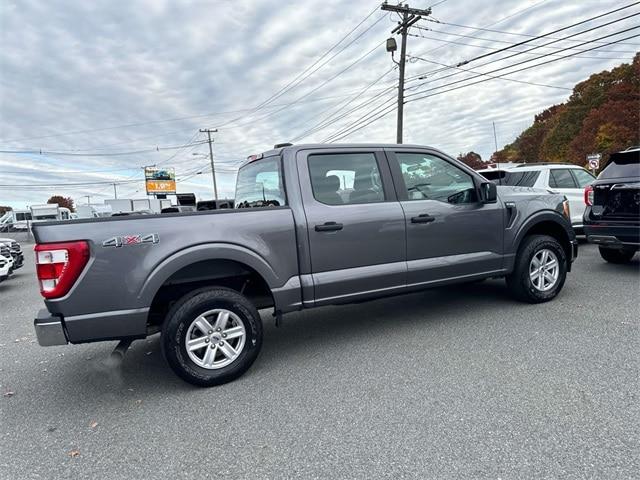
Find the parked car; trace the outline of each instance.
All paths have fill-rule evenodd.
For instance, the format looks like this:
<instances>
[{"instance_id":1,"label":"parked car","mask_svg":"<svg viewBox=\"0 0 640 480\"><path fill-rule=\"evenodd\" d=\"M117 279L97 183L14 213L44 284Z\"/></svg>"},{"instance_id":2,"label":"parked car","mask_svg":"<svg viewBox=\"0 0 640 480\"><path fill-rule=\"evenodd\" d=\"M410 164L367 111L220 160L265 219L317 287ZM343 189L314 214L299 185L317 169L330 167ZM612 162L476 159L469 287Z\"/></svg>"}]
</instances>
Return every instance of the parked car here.
<instances>
[{"instance_id":1,"label":"parked car","mask_svg":"<svg viewBox=\"0 0 640 480\"><path fill-rule=\"evenodd\" d=\"M357 302L439 286L503 276L514 298L531 303L548 302L560 292L577 253L577 242L570 223L568 203L563 195L518 188L496 186L460 162L435 149L420 146L367 144L363 145L303 145L282 147L252 157L239 169L235 196L238 209L222 209L185 214L114 217L35 225L37 273L46 307L35 318L35 329L41 346L120 339L124 349L129 341L161 331L164 355L174 372L188 382L204 387L224 383L241 376L256 359L262 343L260 308L272 308L277 323L285 313L325 305Z\"/></svg>"},{"instance_id":2,"label":"parked car","mask_svg":"<svg viewBox=\"0 0 640 480\"><path fill-rule=\"evenodd\" d=\"M2 282L6 280L9 276L10 272L10 264L8 259L3 256L0 255L0 282Z\"/></svg>"},{"instance_id":3,"label":"parked car","mask_svg":"<svg viewBox=\"0 0 640 480\"><path fill-rule=\"evenodd\" d=\"M24 262L24 258L22 250L20 244L16 240L9 238L0 238L0 242L6 245L9 249L10 254L14 262L14 268L16 269L22 267Z\"/></svg>"},{"instance_id":4,"label":"parked car","mask_svg":"<svg viewBox=\"0 0 640 480\"><path fill-rule=\"evenodd\" d=\"M589 172L581 167L570 164L548 163L532 163L518 165L511 168L485 169L478 171L481 175L499 185L506 185L526 187L541 188L565 195L569 201L572 225L577 234L583 234L583 216L585 208L584 201L584 188L595 180L594 176Z\"/></svg>"},{"instance_id":5,"label":"parked car","mask_svg":"<svg viewBox=\"0 0 640 480\"><path fill-rule=\"evenodd\" d=\"M584 197L586 208L584 215L585 232L589 242L599 245L600 254L604 260L613 263L624 263L630 261L640 248L640 148L635 148L612 154L607 164L594 182L585 188Z\"/></svg>"},{"instance_id":6,"label":"parked car","mask_svg":"<svg viewBox=\"0 0 640 480\"><path fill-rule=\"evenodd\" d=\"M10 274L14 271L14 267L15 263L12 255L11 254L10 247L4 243L0 242L0 257L4 259L8 266L8 274Z\"/></svg>"}]
</instances>

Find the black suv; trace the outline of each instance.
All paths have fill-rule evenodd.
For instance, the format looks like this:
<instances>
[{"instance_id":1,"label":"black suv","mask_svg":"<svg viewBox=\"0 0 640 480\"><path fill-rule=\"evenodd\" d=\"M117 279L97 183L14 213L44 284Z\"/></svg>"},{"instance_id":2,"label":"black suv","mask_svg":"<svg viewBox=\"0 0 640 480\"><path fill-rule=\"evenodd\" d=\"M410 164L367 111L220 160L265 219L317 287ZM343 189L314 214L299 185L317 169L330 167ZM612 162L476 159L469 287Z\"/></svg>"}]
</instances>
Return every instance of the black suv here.
<instances>
[{"instance_id":1,"label":"black suv","mask_svg":"<svg viewBox=\"0 0 640 480\"><path fill-rule=\"evenodd\" d=\"M625 263L631 260L634 255L640 248L640 147L634 147L624 151L612 154L607 164L594 183L585 188L585 202L587 206L584 215L584 229L588 241L599 245L600 254L606 261L614 263Z\"/></svg>"}]
</instances>

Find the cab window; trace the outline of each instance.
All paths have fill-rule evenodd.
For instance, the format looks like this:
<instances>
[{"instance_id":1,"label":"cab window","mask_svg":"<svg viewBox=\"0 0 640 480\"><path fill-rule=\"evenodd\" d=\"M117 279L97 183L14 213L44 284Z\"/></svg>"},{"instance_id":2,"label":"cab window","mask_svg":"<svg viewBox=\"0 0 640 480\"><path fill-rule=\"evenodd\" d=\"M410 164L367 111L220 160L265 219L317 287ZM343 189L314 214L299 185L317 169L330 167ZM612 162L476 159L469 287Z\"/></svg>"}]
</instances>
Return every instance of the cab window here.
<instances>
[{"instance_id":1,"label":"cab window","mask_svg":"<svg viewBox=\"0 0 640 480\"><path fill-rule=\"evenodd\" d=\"M453 204L478 202L477 194L472 177L468 173L444 159L429 154L417 153L395 153L404 181L409 200L434 200Z\"/></svg>"},{"instance_id":2,"label":"cab window","mask_svg":"<svg viewBox=\"0 0 640 480\"><path fill-rule=\"evenodd\" d=\"M269 157L264 159L252 162L244 166L239 170L236 185L236 195L235 208L274 207L282 206L286 204L279 157Z\"/></svg>"},{"instance_id":3,"label":"cab window","mask_svg":"<svg viewBox=\"0 0 640 480\"><path fill-rule=\"evenodd\" d=\"M338 205L383 202L385 198L378 166L374 153L342 153L338 154L316 154L308 156L308 165L314 199L328 205Z\"/></svg>"}]
</instances>

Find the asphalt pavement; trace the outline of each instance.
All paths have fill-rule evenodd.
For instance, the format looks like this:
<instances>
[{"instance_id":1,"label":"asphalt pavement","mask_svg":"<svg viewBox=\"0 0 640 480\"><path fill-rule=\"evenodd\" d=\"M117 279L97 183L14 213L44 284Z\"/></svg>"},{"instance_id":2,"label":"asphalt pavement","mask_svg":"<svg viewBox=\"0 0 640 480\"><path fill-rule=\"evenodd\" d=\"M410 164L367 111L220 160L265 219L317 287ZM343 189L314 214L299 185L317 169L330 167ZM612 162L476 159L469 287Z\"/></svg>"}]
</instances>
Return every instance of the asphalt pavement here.
<instances>
[{"instance_id":1,"label":"asphalt pavement","mask_svg":"<svg viewBox=\"0 0 640 480\"><path fill-rule=\"evenodd\" d=\"M292 314L276 329L269 313L264 311L265 335L263 350L253 367L239 380L217 388L198 389L172 375L161 354L158 336L134 342L121 368L104 364L115 342L42 348L36 342L31 319L42 305L35 278L31 248L25 244L26 265L0 288L0 479L234 478L268 479L293 478L370 479L382 478L461 479L585 478L616 479L640 478L639 344L640 264L637 254L631 265L610 265L601 260L594 246L581 244L580 255L559 297L550 303L529 306L511 300L501 280L451 287L356 305L331 307Z\"/></svg>"}]
</instances>

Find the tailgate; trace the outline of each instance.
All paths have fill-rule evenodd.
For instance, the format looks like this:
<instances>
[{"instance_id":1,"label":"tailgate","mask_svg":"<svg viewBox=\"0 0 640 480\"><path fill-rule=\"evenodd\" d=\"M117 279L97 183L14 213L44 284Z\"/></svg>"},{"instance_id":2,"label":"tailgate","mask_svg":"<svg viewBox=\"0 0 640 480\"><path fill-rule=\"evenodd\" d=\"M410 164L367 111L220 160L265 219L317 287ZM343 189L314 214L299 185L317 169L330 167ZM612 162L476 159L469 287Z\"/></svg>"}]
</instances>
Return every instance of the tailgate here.
<instances>
[{"instance_id":1,"label":"tailgate","mask_svg":"<svg viewBox=\"0 0 640 480\"><path fill-rule=\"evenodd\" d=\"M640 218L640 182L612 183L594 185L594 200L593 204L594 210L600 210L602 218L621 220L631 220Z\"/></svg>"}]
</instances>

